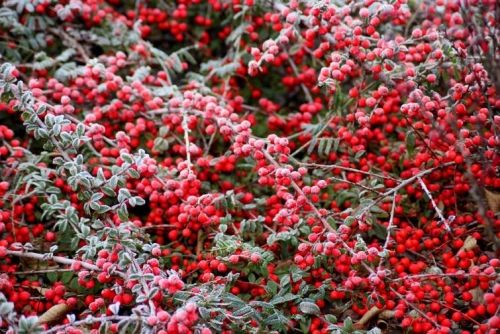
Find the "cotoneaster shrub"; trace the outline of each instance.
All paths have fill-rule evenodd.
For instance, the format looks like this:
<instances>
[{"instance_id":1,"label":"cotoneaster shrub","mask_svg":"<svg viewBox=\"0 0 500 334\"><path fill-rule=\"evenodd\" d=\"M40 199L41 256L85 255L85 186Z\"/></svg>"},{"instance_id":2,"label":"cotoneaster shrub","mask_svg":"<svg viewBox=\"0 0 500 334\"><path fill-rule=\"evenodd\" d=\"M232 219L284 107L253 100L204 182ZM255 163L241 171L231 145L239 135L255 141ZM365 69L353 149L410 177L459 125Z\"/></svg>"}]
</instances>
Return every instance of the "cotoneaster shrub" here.
<instances>
[{"instance_id":1,"label":"cotoneaster shrub","mask_svg":"<svg viewBox=\"0 0 500 334\"><path fill-rule=\"evenodd\" d=\"M8 333L412 333L496 333L500 327L499 197L500 101L499 33L500 7L494 0L299 1L229 0L126 1L122 0L5 0L0 9L0 331Z\"/></svg>"}]
</instances>

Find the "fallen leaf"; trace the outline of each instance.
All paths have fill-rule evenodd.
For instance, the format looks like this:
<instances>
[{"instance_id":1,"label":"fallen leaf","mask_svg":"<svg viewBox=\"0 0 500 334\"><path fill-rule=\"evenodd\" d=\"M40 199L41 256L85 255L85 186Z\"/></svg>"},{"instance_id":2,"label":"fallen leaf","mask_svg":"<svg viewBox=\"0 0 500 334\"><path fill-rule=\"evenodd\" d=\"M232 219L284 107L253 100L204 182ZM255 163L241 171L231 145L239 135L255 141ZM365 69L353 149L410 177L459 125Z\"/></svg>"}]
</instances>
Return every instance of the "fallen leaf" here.
<instances>
[{"instance_id":1,"label":"fallen leaf","mask_svg":"<svg viewBox=\"0 0 500 334\"><path fill-rule=\"evenodd\" d=\"M498 213L500 210L500 193L495 193L486 189L485 188L485 193L488 204L490 208L494 213Z\"/></svg>"},{"instance_id":2,"label":"fallen leaf","mask_svg":"<svg viewBox=\"0 0 500 334\"><path fill-rule=\"evenodd\" d=\"M53 306L40 316L37 323L41 324L53 322L60 319L65 316L69 309L68 305L67 305L63 303L62 304L58 304Z\"/></svg>"},{"instance_id":3,"label":"fallen leaf","mask_svg":"<svg viewBox=\"0 0 500 334\"><path fill-rule=\"evenodd\" d=\"M467 236L467 237L465 240L463 245L460 250L463 251L469 251L475 248L477 244L477 240L473 237L471 236Z\"/></svg>"},{"instance_id":4,"label":"fallen leaf","mask_svg":"<svg viewBox=\"0 0 500 334\"><path fill-rule=\"evenodd\" d=\"M473 288L475 289L470 290L470 292L472 295L472 301L480 303L484 303L484 291L479 287Z\"/></svg>"},{"instance_id":5,"label":"fallen leaf","mask_svg":"<svg viewBox=\"0 0 500 334\"><path fill-rule=\"evenodd\" d=\"M364 328L369 321L375 316L381 312L382 310L375 306L374 306L364 314L361 319L360 319L354 324L354 328L359 329L360 329Z\"/></svg>"}]
</instances>

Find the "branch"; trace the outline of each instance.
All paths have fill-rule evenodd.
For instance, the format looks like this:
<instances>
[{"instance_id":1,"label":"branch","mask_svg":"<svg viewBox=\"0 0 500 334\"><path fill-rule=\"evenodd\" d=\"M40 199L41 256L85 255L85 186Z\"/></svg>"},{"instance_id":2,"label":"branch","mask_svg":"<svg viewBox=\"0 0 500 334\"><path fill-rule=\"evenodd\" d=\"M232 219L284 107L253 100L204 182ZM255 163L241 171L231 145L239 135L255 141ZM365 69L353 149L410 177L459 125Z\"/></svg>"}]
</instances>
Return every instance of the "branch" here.
<instances>
[{"instance_id":1,"label":"branch","mask_svg":"<svg viewBox=\"0 0 500 334\"><path fill-rule=\"evenodd\" d=\"M311 94L309 90L305 85L304 83L300 83L300 85L309 103L314 103L314 101ZM291 55L289 55L288 58L288 60L295 75L298 78L300 74L295 63L291 57Z\"/></svg>"},{"instance_id":2,"label":"branch","mask_svg":"<svg viewBox=\"0 0 500 334\"><path fill-rule=\"evenodd\" d=\"M490 275L485 274L463 273L437 273L435 274L428 274L408 275L403 277L392 279L391 280L392 282L407 281L405 280L416 279L425 279L436 278L449 277L466 278L475 277L492 278L496 276L494 274Z\"/></svg>"},{"instance_id":3,"label":"branch","mask_svg":"<svg viewBox=\"0 0 500 334\"><path fill-rule=\"evenodd\" d=\"M90 58L85 50L81 44L71 36L63 30L62 29L50 28L49 31L59 37L67 43L69 47L73 48L79 52L85 63L89 62Z\"/></svg>"},{"instance_id":4,"label":"branch","mask_svg":"<svg viewBox=\"0 0 500 334\"><path fill-rule=\"evenodd\" d=\"M441 325L437 323L434 319L430 318L427 314L420 309L419 310L418 306L406 300L405 296L401 295L398 291L393 288L390 288L392 292L396 294L405 304L414 310L427 320L433 324L438 329L442 327Z\"/></svg>"},{"instance_id":5,"label":"branch","mask_svg":"<svg viewBox=\"0 0 500 334\"><path fill-rule=\"evenodd\" d=\"M298 186L296 182L292 180L291 184L295 191L305 199L307 203L312 209L314 213L322 223L325 229L335 234L339 238L337 238L345 249L352 255L357 253L340 237L335 229L325 220L323 216L318 210L314 204L310 202L310 201L299 186ZM267 160L277 167L280 167L279 163L265 150L262 151ZM370 273L375 274L372 268L368 266L365 262L362 262L363 267Z\"/></svg>"},{"instance_id":6,"label":"branch","mask_svg":"<svg viewBox=\"0 0 500 334\"><path fill-rule=\"evenodd\" d=\"M360 183L358 183L343 179L332 176L327 178L342 183L346 183L356 187L359 187L366 190L374 193L378 195L382 195L382 193L372 188L366 186Z\"/></svg>"},{"instance_id":7,"label":"branch","mask_svg":"<svg viewBox=\"0 0 500 334\"><path fill-rule=\"evenodd\" d=\"M54 327L44 332L46 334L58 333L59 332L67 329L71 327L76 327L80 326L91 325L95 323L109 321L121 321L125 320L134 321L140 321L140 318L133 316L126 316L112 315L114 316L96 317L90 316L85 319L77 321L67 324Z\"/></svg>"},{"instance_id":8,"label":"branch","mask_svg":"<svg viewBox=\"0 0 500 334\"><path fill-rule=\"evenodd\" d=\"M417 178L420 184L427 196L430 200L433 206L441 221L444 225L448 232L451 232L451 229L447 221L447 219L445 219L441 211L437 206L433 198L430 193L430 192L423 181L419 176L418 178Z\"/></svg>"},{"instance_id":9,"label":"branch","mask_svg":"<svg viewBox=\"0 0 500 334\"><path fill-rule=\"evenodd\" d=\"M184 138L186 150L187 163L188 171L189 174L192 174L192 164L191 160L190 147L189 134L190 130L188 125L187 116L186 112L182 112L182 126L184 133Z\"/></svg>"},{"instance_id":10,"label":"branch","mask_svg":"<svg viewBox=\"0 0 500 334\"><path fill-rule=\"evenodd\" d=\"M396 204L396 194L398 193L394 193L393 198L391 210L388 227L387 228L387 234L386 239L383 246L382 253L383 253L388 250L387 249L390 241L392 225L393 225L394 216ZM385 259L385 257L383 257L379 263L377 271L379 271L381 268Z\"/></svg>"},{"instance_id":11,"label":"branch","mask_svg":"<svg viewBox=\"0 0 500 334\"><path fill-rule=\"evenodd\" d=\"M298 161L294 159L298 165L306 167L311 167L323 169L338 169L356 173L358 173L366 175L380 178L385 179L390 179L395 181L399 181L397 179L393 178L393 177L371 172L369 172L354 168L342 166L343 165L333 164L329 165L314 163L306 163Z\"/></svg>"},{"instance_id":12,"label":"branch","mask_svg":"<svg viewBox=\"0 0 500 334\"><path fill-rule=\"evenodd\" d=\"M49 254L41 254L32 252L28 252L7 250L8 255L20 257L24 258L28 258L41 261L53 261L61 264L68 265L72 266L78 263L84 268L88 270L98 272L102 272L102 269L93 264L77 260L75 260L60 256L52 256ZM115 272L119 277L126 278L125 274L121 272Z\"/></svg>"},{"instance_id":13,"label":"branch","mask_svg":"<svg viewBox=\"0 0 500 334\"><path fill-rule=\"evenodd\" d=\"M370 210L374 206L380 202L385 198L396 193L401 189L405 187L423 176L429 174L437 169L449 166L455 164L454 162L449 162L438 166L422 171L411 177L402 181L399 185L385 192L376 200L359 213L358 216L361 216Z\"/></svg>"}]
</instances>

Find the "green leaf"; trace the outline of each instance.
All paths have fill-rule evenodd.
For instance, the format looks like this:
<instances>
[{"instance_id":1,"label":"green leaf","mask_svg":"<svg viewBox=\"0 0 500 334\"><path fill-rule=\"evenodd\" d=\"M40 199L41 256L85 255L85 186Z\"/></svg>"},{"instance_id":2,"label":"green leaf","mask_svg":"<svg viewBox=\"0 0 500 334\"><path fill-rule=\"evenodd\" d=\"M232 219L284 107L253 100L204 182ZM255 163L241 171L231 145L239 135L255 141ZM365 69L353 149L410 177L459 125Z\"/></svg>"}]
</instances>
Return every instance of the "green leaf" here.
<instances>
[{"instance_id":1,"label":"green leaf","mask_svg":"<svg viewBox=\"0 0 500 334\"><path fill-rule=\"evenodd\" d=\"M334 140L333 139L329 139L327 142L323 152L324 157L325 156L329 156L329 155L331 152Z\"/></svg>"},{"instance_id":2,"label":"green leaf","mask_svg":"<svg viewBox=\"0 0 500 334\"><path fill-rule=\"evenodd\" d=\"M317 136L313 136L310 142L309 146L307 150L307 155L309 155L313 152L314 148L316 145L318 141L318 140Z\"/></svg>"},{"instance_id":3,"label":"green leaf","mask_svg":"<svg viewBox=\"0 0 500 334\"><path fill-rule=\"evenodd\" d=\"M247 305L239 309L234 312L233 311L233 316L242 317L250 315L250 314L255 312L253 308Z\"/></svg>"},{"instance_id":4,"label":"green leaf","mask_svg":"<svg viewBox=\"0 0 500 334\"><path fill-rule=\"evenodd\" d=\"M47 272L47 277L50 282L52 283L56 281L57 281L58 277L58 276L57 272L49 272L48 274Z\"/></svg>"},{"instance_id":5,"label":"green leaf","mask_svg":"<svg viewBox=\"0 0 500 334\"><path fill-rule=\"evenodd\" d=\"M407 133L406 138L406 146L409 156L412 156L414 151L415 145L415 133L411 131Z\"/></svg>"},{"instance_id":6,"label":"green leaf","mask_svg":"<svg viewBox=\"0 0 500 334\"><path fill-rule=\"evenodd\" d=\"M279 285L275 282L273 280L269 280L267 283L266 287L266 291L270 294L272 295L276 295L277 291L278 291Z\"/></svg>"},{"instance_id":7,"label":"green leaf","mask_svg":"<svg viewBox=\"0 0 500 334\"><path fill-rule=\"evenodd\" d=\"M380 224L376 222L375 221L372 225L372 230L375 236L380 239L383 240L385 240L387 236L387 228Z\"/></svg>"},{"instance_id":8,"label":"green leaf","mask_svg":"<svg viewBox=\"0 0 500 334\"><path fill-rule=\"evenodd\" d=\"M354 160L356 161L360 159L366 152L367 151L362 150L360 151L358 151L355 155Z\"/></svg>"},{"instance_id":9,"label":"green leaf","mask_svg":"<svg viewBox=\"0 0 500 334\"><path fill-rule=\"evenodd\" d=\"M291 294L292 293L286 293L285 295L281 296L278 295L273 298L269 301L269 303L275 305L285 303L296 299L300 297L299 296Z\"/></svg>"},{"instance_id":10,"label":"green leaf","mask_svg":"<svg viewBox=\"0 0 500 334\"><path fill-rule=\"evenodd\" d=\"M280 313L276 311L274 313L264 320L265 324L266 324L274 328L281 328L289 322L288 318L284 316Z\"/></svg>"},{"instance_id":11,"label":"green leaf","mask_svg":"<svg viewBox=\"0 0 500 334\"><path fill-rule=\"evenodd\" d=\"M353 322L351 318L349 317L347 317L344 321L344 330L348 332L352 332L353 328Z\"/></svg>"},{"instance_id":12,"label":"green leaf","mask_svg":"<svg viewBox=\"0 0 500 334\"><path fill-rule=\"evenodd\" d=\"M55 187L48 187L46 190L47 193L52 194L60 194L60 192L61 192L59 188Z\"/></svg>"},{"instance_id":13,"label":"green leaf","mask_svg":"<svg viewBox=\"0 0 500 334\"><path fill-rule=\"evenodd\" d=\"M133 164L134 163L133 159L130 155L126 153L122 153L120 156L122 160L130 164Z\"/></svg>"},{"instance_id":14,"label":"green leaf","mask_svg":"<svg viewBox=\"0 0 500 334\"><path fill-rule=\"evenodd\" d=\"M124 221L122 222L128 221L128 209L127 211L126 205L123 204L118 208L117 213L121 221Z\"/></svg>"},{"instance_id":15,"label":"green leaf","mask_svg":"<svg viewBox=\"0 0 500 334\"><path fill-rule=\"evenodd\" d=\"M134 169L129 169L128 171L127 169L127 174L128 172L129 176L135 179L138 179L140 176L139 172L138 172Z\"/></svg>"},{"instance_id":16,"label":"green leaf","mask_svg":"<svg viewBox=\"0 0 500 334\"><path fill-rule=\"evenodd\" d=\"M207 308L203 307L200 307L199 306L198 311L203 319L208 320L212 317L210 317L210 312Z\"/></svg>"},{"instance_id":17,"label":"green leaf","mask_svg":"<svg viewBox=\"0 0 500 334\"><path fill-rule=\"evenodd\" d=\"M325 314L325 318L329 323L334 324L336 324L338 320L337 320L336 316L335 316L331 314L327 314L326 316Z\"/></svg>"},{"instance_id":18,"label":"green leaf","mask_svg":"<svg viewBox=\"0 0 500 334\"><path fill-rule=\"evenodd\" d=\"M116 196L116 192L110 187L106 186L103 186L101 189L101 191L105 194L110 197L114 197Z\"/></svg>"},{"instance_id":19,"label":"green leaf","mask_svg":"<svg viewBox=\"0 0 500 334\"><path fill-rule=\"evenodd\" d=\"M316 304L311 302L304 301L299 304L299 308L302 313L307 314L316 315L320 315L321 311L320 308Z\"/></svg>"},{"instance_id":20,"label":"green leaf","mask_svg":"<svg viewBox=\"0 0 500 334\"><path fill-rule=\"evenodd\" d=\"M61 274L61 281L66 285L68 285L73 277L74 277L74 273L70 271L69 272L65 272Z\"/></svg>"},{"instance_id":21,"label":"green leaf","mask_svg":"<svg viewBox=\"0 0 500 334\"><path fill-rule=\"evenodd\" d=\"M78 237L75 237L71 239L71 243L70 245L71 249L76 249L78 247L79 241L80 241Z\"/></svg>"},{"instance_id":22,"label":"green leaf","mask_svg":"<svg viewBox=\"0 0 500 334\"><path fill-rule=\"evenodd\" d=\"M233 63L229 63L221 66L214 69L215 74L220 77L222 78L233 74L240 66L240 64L235 62Z\"/></svg>"},{"instance_id":23,"label":"green leaf","mask_svg":"<svg viewBox=\"0 0 500 334\"><path fill-rule=\"evenodd\" d=\"M328 139L323 138L319 140L318 149L317 148L318 153L320 156L324 156L324 153L325 145L328 140Z\"/></svg>"}]
</instances>

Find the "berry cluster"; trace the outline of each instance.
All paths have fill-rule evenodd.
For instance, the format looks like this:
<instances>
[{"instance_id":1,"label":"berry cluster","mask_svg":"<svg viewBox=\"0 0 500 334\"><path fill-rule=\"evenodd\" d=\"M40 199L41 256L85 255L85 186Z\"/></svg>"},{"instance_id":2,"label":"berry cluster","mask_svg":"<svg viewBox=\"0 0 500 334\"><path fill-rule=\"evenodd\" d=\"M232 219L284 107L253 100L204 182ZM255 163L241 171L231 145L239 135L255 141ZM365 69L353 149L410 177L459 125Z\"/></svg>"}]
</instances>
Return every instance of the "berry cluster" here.
<instances>
[{"instance_id":1,"label":"berry cluster","mask_svg":"<svg viewBox=\"0 0 500 334\"><path fill-rule=\"evenodd\" d=\"M500 7L493 1L301 1L212 0L140 1L116 0L26 1L8 0L3 5L0 20L0 176L0 330L10 333L67 333L130 332L187 334L280 332L329 333L379 332L493 334L500 330L500 261L498 255L500 244L500 127L499 26Z\"/></svg>"}]
</instances>

